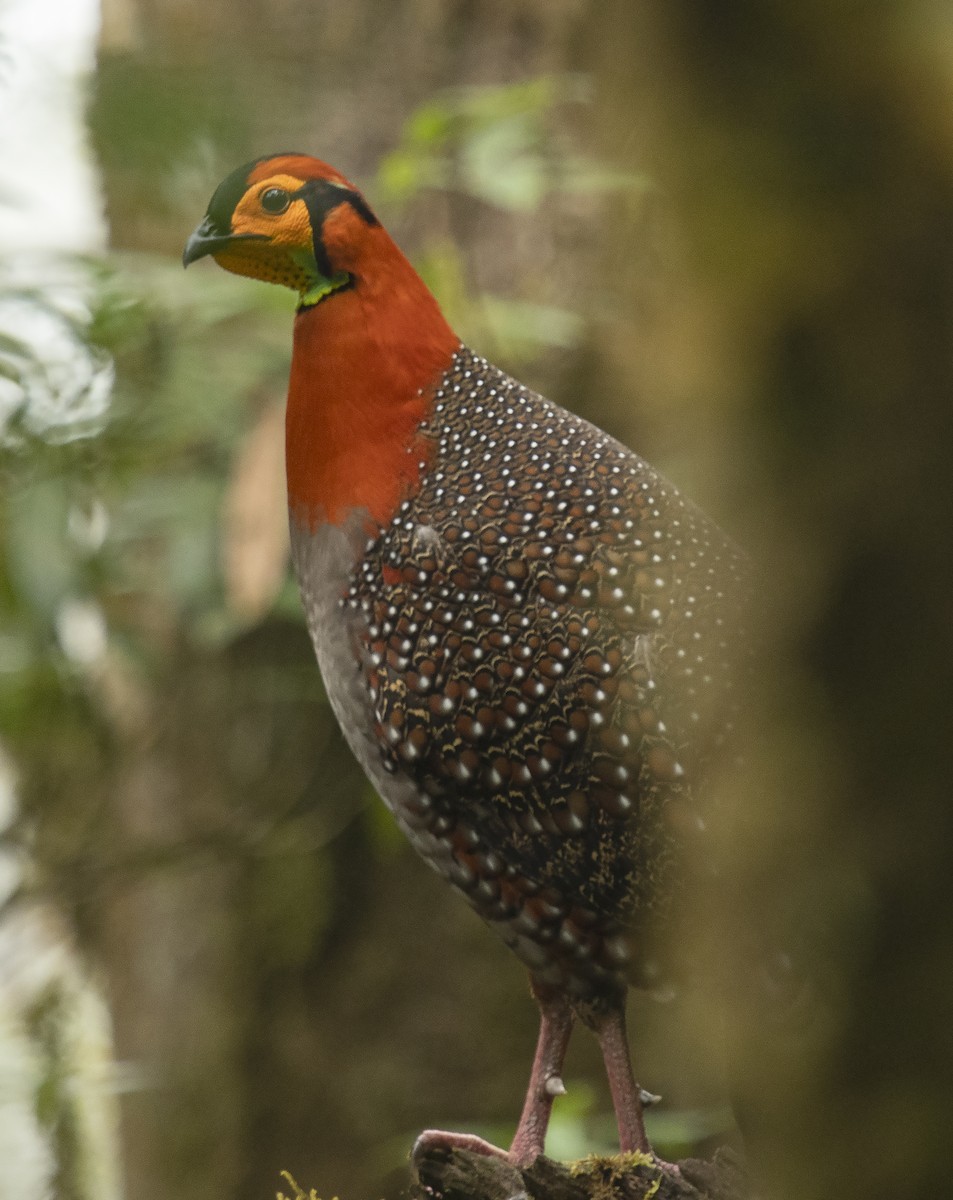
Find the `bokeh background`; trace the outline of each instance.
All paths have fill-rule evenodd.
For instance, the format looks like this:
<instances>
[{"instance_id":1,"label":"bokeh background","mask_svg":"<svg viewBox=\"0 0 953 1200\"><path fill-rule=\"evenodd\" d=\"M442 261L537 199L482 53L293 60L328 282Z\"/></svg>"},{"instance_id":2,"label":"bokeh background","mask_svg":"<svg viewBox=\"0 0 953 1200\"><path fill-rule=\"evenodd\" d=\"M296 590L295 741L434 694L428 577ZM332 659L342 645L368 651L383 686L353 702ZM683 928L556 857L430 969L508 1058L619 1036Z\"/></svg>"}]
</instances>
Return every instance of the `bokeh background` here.
<instances>
[{"instance_id":1,"label":"bokeh background","mask_svg":"<svg viewBox=\"0 0 953 1200\"><path fill-rule=\"evenodd\" d=\"M669 1156L739 1138L729 1098L767 1194L800 1198L945 1195L953 1081L951 846L953 575L953 17L946 3L531 0L0 0L0 1195L98 1200L246 1200L274 1195L283 1168L326 1197L400 1196L414 1133L428 1124L510 1136L530 1063L536 1020L521 968L402 843L335 730L288 575L280 427L294 297L199 265L184 276L178 258L217 181L237 164L268 151L300 149L328 159L360 185L474 348L635 447L728 528L758 563L758 623L768 665L752 706L744 765L720 783L728 819L711 844L721 870L718 906L689 914L681 937L699 944L699 982L666 1004L634 996L631 1027L641 1081L665 1096L650 1133ZM548 1147L559 1158L613 1146L609 1103L590 1039L577 1034Z\"/></svg>"}]
</instances>

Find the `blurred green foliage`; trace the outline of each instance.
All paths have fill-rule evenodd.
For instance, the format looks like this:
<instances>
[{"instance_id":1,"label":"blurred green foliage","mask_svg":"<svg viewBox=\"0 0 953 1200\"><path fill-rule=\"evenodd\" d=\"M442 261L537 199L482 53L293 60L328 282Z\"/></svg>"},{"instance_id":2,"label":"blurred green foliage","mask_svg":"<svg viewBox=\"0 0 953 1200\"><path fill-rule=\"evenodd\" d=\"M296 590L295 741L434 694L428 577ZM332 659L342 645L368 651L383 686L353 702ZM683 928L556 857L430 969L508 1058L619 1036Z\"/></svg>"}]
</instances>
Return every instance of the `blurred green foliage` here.
<instances>
[{"instance_id":1,"label":"blurred green foliage","mask_svg":"<svg viewBox=\"0 0 953 1200\"><path fill-rule=\"evenodd\" d=\"M400 143L380 164L377 192L385 202L409 202L424 188L456 189L503 210L526 214L534 213L553 191L593 193L611 188L631 187L636 180L625 172L613 171L573 151L554 130L553 113L558 107L591 103L591 81L583 75L544 76L513 84L446 89L423 105L406 122Z\"/></svg>"},{"instance_id":2,"label":"blurred green foliage","mask_svg":"<svg viewBox=\"0 0 953 1200\"><path fill-rule=\"evenodd\" d=\"M430 190L464 197L517 217L532 217L547 203L580 194L591 202L614 192L641 192L649 185L646 177L606 166L590 155L578 153L559 118L592 102L591 80L580 74L547 75L517 83L449 88L433 96L407 119L398 146L380 161L373 195L387 210L403 211ZM577 296L566 307L546 304L512 293L504 295L472 287L463 246L448 235L429 236L417 255L417 267L464 339L489 344L495 356L515 367L552 348L567 350L578 345L586 329Z\"/></svg>"},{"instance_id":3,"label":"blurred green foliage","mask_svg":"<svg viewBox=\"0 0 953 1200\"><path fill-rule=\"evenodd\" d=\"M26 638L30 647L7 648L21 663L30 648L30 660L53 630L58 609L68 597L95 596L119 628L131 634L137 622L133 600L159 602L171 613L189 616L188 626L199 636L224 632L216 541L222 493L231 458L250 417L249 382L285 370L288 308L266 290L247 288L220 272L185 280L178 266L139 258L96 268L88 277L90 312L84 327L76 326L91 357L109 353L117 372L108 413L90 430L80 403L72 427L65 418L53 431L29 431L33 390L24 384L23 403L7 427L0 463L4 485L2 500L5 634Z\"/></svg>"}]
</instances>

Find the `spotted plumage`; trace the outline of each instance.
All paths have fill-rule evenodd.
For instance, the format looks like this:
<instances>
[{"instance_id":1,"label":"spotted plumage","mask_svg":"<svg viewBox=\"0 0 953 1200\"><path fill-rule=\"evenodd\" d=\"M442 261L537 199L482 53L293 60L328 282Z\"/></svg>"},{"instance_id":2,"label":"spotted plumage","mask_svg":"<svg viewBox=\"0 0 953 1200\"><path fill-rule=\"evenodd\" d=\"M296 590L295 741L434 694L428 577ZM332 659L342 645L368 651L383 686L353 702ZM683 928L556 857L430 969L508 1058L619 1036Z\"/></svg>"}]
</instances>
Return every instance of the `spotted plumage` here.
<instances>
[{"instance_id":1,"label":"spotted plumage","mask_svg":"<svg viewBox=\"0 0 953 1200\"><path fill-rule=\"evenodd\" d=\"M457 889L527 965L541 1013L540 1037L523 1112L508 1157L528 1163L541 1151L574 1015L594 1028L603 1050L623 1150L648 1148L624 1031L626 983L652 977L653 942L686 875L704 858L705 778L734 720L737 662L746 656L737 617L746 585L743 556L709 520L638 456L593 426L533 393L460 344L423 284L356 189L332 167L301 155L280 155L250 164L227 177L186 249L186 262L210 253L230 271L293 286L299 292L286 428L292 554L311 635L331 705L358 760L418 852ZM473 1136L429 1131L422 1140L501 1153Z\"/></svg>"},{"instance_id":2,"label":"spotted plumage","mask_svg":"<svg viewBox=\"0 0 953 1200\"><path fill-rule=\"evenodd\" d=\"M732 705L727 620L743 575L741 555L711 523L639 457L588 424L536 395L463 348L438 387L426 431L434 441L433 465L379 537L367 543L339 606L348 614L354 655L368 696L383 769L416 784L400 811L407 824L431 834L452 849L442 869L485 920L496 926L540 981L589 1000L616 991L634 950L639 970L637 929L667 906L675 887L676 844L703 827L695 791L700 769Z\"/></svg>"}]
</instances>

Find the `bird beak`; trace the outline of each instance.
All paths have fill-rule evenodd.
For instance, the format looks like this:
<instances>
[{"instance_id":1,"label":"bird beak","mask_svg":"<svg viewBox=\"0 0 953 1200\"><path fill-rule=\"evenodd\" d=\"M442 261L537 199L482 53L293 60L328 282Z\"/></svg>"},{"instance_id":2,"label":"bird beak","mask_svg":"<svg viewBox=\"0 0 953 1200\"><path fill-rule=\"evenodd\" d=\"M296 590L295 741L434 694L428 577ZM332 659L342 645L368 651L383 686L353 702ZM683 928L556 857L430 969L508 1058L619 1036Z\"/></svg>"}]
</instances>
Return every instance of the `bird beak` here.
<instances>
[{"instance_id":1,"label":"bird beak","mask_svg":"<svg viewBox=\"0 0 953 1200\"><path fill-rule=\"evenodd\" d=\"M269 240L265 234L222 234L216 227L211 217L206 215L187 240L183 254L183 266L186 267L204 256L217 253L237 241L248 240Z\"/></svg>"},{"instance_id":2,"label":"bird beak","mask_svg":"<svg viewBox=\"0 0 953 1200\"><path fill-rule=\"evenodd\" d=\"M206 215L188 239L183 252L183 266L186 267L199 259L224 247L230 239L230 235L221 235L216 229L210 217Z\"/></svg>"}]
</instances>

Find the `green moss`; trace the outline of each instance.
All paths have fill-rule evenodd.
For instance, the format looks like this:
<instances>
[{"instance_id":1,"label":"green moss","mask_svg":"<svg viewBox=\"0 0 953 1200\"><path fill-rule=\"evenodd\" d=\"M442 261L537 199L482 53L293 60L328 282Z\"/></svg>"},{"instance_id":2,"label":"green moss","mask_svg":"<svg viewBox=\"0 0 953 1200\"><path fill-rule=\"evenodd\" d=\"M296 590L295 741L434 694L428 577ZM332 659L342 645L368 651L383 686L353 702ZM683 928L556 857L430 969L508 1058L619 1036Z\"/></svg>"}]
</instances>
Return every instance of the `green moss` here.
<instances>
[{"instance_id":1,"label":"green moss","mask_svg":"<svg viewBox=\"0 0 953 1200\"><path fill-rule=\"evenodd\" d=\"M634 1200L636 1195L632 1188L633 1177L648 1186L637 1200L651 1200L658 1190L661 1182L661 1171L656 1160L648 1153L634 1151L611 1156L590 1155L569 1166L573 1178L586 1178L591 1181L590 1200L620 1200L624 1197Z\"/></svg>"},{"instance_id":2,"label":"green moss","mask_svg":"<svg viewBox=\"0 0 953 1200\"><path fill-rule=\"evenodd\" d=\"M292 1189L292 1196L288 1197L280 1190L276 1195L276 1200L319 1200L316 1191L312 1188L307 1194L303 1191L290 1173L290 1172L282 1170L280 1173ZM333 1200L337 1200L336 1196Z\"/></svg>"}]
</instances>

